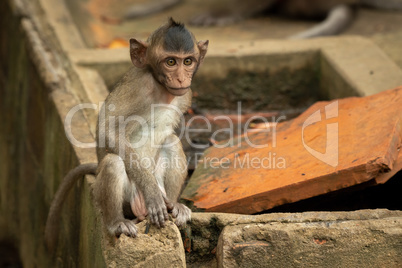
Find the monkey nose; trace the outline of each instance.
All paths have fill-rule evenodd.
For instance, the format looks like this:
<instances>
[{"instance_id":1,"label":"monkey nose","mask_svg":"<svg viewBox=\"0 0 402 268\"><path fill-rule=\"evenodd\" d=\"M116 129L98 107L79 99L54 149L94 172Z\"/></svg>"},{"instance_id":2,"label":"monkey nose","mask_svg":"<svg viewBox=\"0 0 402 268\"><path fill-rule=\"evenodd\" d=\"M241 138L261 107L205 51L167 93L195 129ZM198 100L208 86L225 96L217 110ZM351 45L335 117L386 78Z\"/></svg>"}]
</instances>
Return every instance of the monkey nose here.
<instances>
[{"instance_id":1,"label":"monkey nose","mask_svg":"<svg viewBox=\"0 0 402 268\"><path fill-rule=\"evenodd\" d=\"M179 83L183 83L185 81L185 77L178 77L177 80Z\"/></svg>"}]
</instances>

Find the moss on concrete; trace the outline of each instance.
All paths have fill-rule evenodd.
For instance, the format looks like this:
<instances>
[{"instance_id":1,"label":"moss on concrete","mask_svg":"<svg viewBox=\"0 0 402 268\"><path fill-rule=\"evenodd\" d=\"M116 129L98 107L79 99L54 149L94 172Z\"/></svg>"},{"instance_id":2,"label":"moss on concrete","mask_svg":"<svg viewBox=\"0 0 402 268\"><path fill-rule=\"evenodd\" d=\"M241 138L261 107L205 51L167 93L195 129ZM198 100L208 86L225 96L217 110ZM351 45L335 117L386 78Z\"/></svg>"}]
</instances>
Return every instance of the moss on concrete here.
<instances>
[{"instance_id":1,"label":"moss on concrete","mask_svg":"<svg viewBox=\"0 0 402 268\"><path fill-rule=\"evenodd\" d=\"M239 69L231 69L225 78L206 77L201 75L194 78L192 88L196 96L195 102L198 108L229 110L236 111L238 102L241 102L242 108L246 110L262 111L277 110L283 110L295 108L306 108L315 102L321 99L319 95L319 78L316 69L311 66L307 66L294 70L286 68L276 72L270 72L269 70L258 72Z\"/></svg>"}]
</instances>

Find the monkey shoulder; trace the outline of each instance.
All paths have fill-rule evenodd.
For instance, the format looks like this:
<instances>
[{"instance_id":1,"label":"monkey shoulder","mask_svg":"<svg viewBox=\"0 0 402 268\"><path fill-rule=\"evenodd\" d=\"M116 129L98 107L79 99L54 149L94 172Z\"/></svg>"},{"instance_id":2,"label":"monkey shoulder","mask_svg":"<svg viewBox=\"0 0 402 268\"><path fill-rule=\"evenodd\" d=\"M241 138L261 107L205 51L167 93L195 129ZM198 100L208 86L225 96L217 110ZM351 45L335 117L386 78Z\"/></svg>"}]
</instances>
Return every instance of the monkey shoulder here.
<instances>
[{"instance_id":1,"label":"monkey shoulder","mask_svg":"<svg viewBox=\"0 0 402 268\"><path fill-rule=\"evenodd\" d=\"M125 114L121 114L121 110L131 111L134 109L138 111L144 110L148 107L153 103L152 93L155 86L152 82L148 82L153 80L151 76L148 72L144 72L140 69L135 67L131 67L115 85L109 95L106 99L105 104L109 105L114 104L116 107L116 111L120 116ZM125 105L129 105L132 109L126 109Z\"/></svg>"}]
</instances>

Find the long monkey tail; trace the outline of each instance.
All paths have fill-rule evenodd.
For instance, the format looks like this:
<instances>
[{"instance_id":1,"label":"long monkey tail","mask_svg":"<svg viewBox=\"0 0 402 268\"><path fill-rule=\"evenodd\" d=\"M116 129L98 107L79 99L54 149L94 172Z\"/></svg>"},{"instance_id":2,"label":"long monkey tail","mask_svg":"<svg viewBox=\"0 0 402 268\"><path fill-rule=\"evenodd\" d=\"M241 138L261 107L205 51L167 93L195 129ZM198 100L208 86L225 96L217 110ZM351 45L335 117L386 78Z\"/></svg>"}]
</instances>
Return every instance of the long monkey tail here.
<instances>
[{"instance_id":1,"label":"long monkey tail","mask_svg":"<svg viewBox=\"0 0 402 268\"><path fill-rule=\"evenodd\" d=\"M402 10L402 0L360 0L361 4L374 8L388 10Z\"/></svg>"},{"instance_id":2,"label":"long monkey tail","mask_svg":"<svg viewBox=\"0 0 402 268\"><path fill-rule=\"evenodd\" d=\"M290 39L303 39L316 37L323 36L335 35L341 32L349 25L353 18L353 11L351 7L347 5L338 5L333 8L329 13L326 19L317 25L305 31L290 37Z\"/></svg>"},{"instance_id":3,"label":"long monkey tail","mask_svg":"<svg viewBox=\"0 0 402 268\"><path fill-rule=\"evenodd\" d=\"M59 224L60 220L60 212L62 208L63 203L68 193L76 182L86 174L91 174L95 175L98 164L96 163L89 163L87 164L82 164L71 170L68 173L64 178L59 187L51 204L49 211L48 217L46 222L45 233L44 235L47 248L52 252L57 244Z\"/></svg>"}]
</instances>

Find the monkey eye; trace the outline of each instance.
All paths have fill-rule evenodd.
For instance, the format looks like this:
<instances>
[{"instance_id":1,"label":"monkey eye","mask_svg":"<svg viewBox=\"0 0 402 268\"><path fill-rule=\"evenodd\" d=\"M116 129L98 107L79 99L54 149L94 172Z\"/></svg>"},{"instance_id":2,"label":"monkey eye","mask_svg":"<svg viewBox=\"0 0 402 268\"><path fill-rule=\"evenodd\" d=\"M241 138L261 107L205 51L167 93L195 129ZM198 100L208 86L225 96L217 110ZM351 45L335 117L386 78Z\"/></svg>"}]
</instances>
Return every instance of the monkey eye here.
<instances>
[{"instance_id":1,"label":"monkey eye","mask_svg":"<svg viewBox=\"0 0 402 268\"><path fill-rule=\"evenodd\" d=\"M170 58L166 60L166 64L169 66L172 66L176 64L176 60L172 58Z\"/></svg>"},{"instance_id":2,"label":"monkey eye","mask_svg":"<svg viewBox=\"0 0 402 268\"><path fill-rule=\"evenodd\" d=\"M187 58L184 60L184 64L187 65L191 65L192 63L192 59L191 58Z\"/></svg>"}]
</instances>

